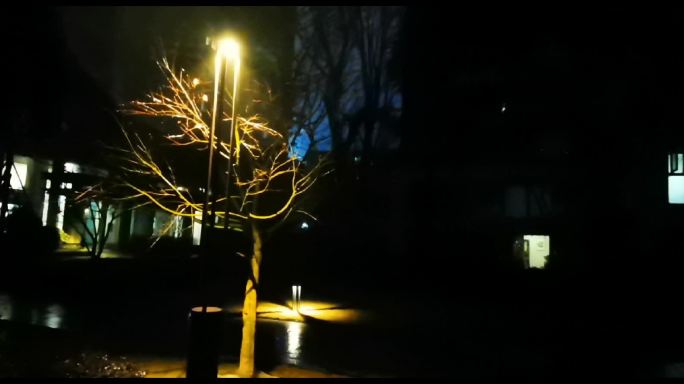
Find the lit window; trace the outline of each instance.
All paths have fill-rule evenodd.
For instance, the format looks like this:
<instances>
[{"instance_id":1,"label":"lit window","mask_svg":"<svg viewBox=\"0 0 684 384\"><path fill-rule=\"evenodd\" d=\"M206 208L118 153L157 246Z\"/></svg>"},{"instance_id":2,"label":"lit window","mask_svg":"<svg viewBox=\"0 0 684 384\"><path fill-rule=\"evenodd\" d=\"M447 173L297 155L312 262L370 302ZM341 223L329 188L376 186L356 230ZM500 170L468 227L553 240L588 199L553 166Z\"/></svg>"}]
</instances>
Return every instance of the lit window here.
<instances>
[{"instance_id":1,"label":"lit window","mask_svg":"<svg viewBox=\"0 0 684 384\"><path fill-rule=\"evenodd\" d=\"M44 193L44 197L42 211L42 222L45 227L47 225L47 221L49 204L49 194L47 191ZM50 180L47 180L48 185L48 189L49 187Z\"/></svg>"},{"instance_id":2,"label":"lit window","mask_svg":"<svg viewBox=\"0 0 684 384\"><path fill-rule=\"evenodd\" d=\"M671 204L684 204L684 154L680 153L675 154L670 154L668 157L668 202Z\"/></svg>"},{"instance_id":3,"label":"lit window","mask_svg":"<svg viewBox=\"0 0 684 384\"><path fill-rule=\"evenodd\" d=\"M98 234L100 219L101 221L101 211L102 203L100 202L91 202L89 207L89 211L86 215L87 217L93 221L94 221L94 232Z\"/></svg>"},{"instance_id":4,"label":"lit window","mask_svg":"<svg viewBox=\"0 0 684 384\"><path fill-rule=\"evenodd\" d=\"M26 186L27 164L15 162L11 170L10 187L15 190L19 190Z\"/></svg>"},{"instance_id":5,"label":"lit window","mask_svg":"<svg viewBox=\"0 0 684 384\"><path fill-rule=\"evenodd\" d=\"M176 218L166 212L160 211L155 211L155 215L153 221L153 237L164 236L172 236L175 234L171 230L176 228L170 226L176 225L176 221L172 222Z\"/></svg>"},{"instance_id":6,"label":"lit window","mask_svg":"<svg viewBox=\"0 0 684 384\"><path fill-rule=\"evenodd\" d=\"M80 171L80 166L77 164L68 162L64 164L64 172L69 173L79 173Z\"/></svg>"},{"instance_id":7,"label":"lit window","mask_svg":"<svg viewBox=\"0 0 684 384\"><path fill-rule=\"evenodd\" d=\"M180 238L182 235L183 226L182 228L183 221L182 223L182 217L178 216L174 216L174 228L173 237L176 238Z\"/></svg>"},{"instance_id":8,"label":"lit window","mask_svg":"<svg viewBox=\"0 0 684 384\"><path fill-rule=\"evenodd\" d=\"M684 154L680 153L678 154L670 154L668 158L668 174L684 174Z\"/></svg>"},{"instance_id":9,"label":"lit window","mask_svg":"<svg viewBox=\"0 0 684 384\"><path fill-rule=\"evenodd\" d=\"M193 245L199 245L200 243L201 234L202 228L202 224L200 220L194 219L193 222L192 227L193 241Z\"/></svg>"},{"instance_id":10,"label":"lit window","mask_svg":"<svg viewBox=\"0 0 684 384\"><path fill-rule=\"evenodd\" d=\"M16 208L17 206L14 204L9 203L7 213L8 215L12 213L12 210ZM1 209L3 204L0 201L0 209Z\"/></svg>"},{"instance_id":11,"label":"lit window","mask_svg":"<svg viewBox=\"0 0 684 384\"><path fill-rule=\"evenodd\" d=\"M58 199L58 202L59 212L57 216L57 221L56 225L58 229L62 229L63 231L64 217L64 212L66 204L66 197L62 195L60 195Z\"/></svg>"}]
</instances>

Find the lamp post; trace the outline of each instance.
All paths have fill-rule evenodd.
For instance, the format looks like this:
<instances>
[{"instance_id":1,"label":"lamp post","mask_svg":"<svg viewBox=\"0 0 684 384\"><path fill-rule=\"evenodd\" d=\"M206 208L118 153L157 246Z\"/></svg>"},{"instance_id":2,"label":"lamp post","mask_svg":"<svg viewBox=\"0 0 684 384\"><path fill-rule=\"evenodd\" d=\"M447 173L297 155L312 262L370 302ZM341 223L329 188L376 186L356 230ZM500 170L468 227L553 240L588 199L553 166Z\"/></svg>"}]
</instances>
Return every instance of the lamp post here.
<instances>
[{"instance_id":1,"label":"lamp post","mask_svg":"<svg viewBox=\"0 0 684 384\"><path fill-rule=\"evenodd\" d=\"M225 206L224 227L226 231L229 231L230 194L230 183L233 163L232 159L233 153L233 137L237 135L235 114L238 97L238 82L240 71L240 48L238 43L232 39L223 39L219 45L219 50L222 51L225 58L226 70L228 61L231 61L233 65L233 75L231 109L231 115L229 135L227 164L225 192Z\"/></svg>"},{"instance_id":2,"label":"lamp post","mask_svg":"<svg viewBox=\"0 0 684 384\"><path fill-rule=\"evenodd\" d=\"M216 195L213 188L216 178L214 167L215 145L215 136L223 114L223 106L225 82L229 61L233 60L233 96L231 125L229 137L228 176L226 184L226 198L225 227L228 223L228 196L231 166L232 145L235 111L235 97L240 64L238 43L232 39L220 39L216 46L212 117L209 138L209 152L207 172L207 179L202 214L200 238L200 278L202 301L202 306L191 308L190 319L190 342L186 373L187 378L208 378L215 379L218 374L218 358L222 311L221 307L208 307L207 285L204 281L205 277L207 260L211 251L210 242L210 233L216 222Z\"/></svg>"},{"instance_id":3,"label":"lamp post","mask_svg":"<svg viewBox=\"0 0 684 384\"><path fill-rule=\"evenodd\" d=\"M230 175L232 167L232 149L233 133L235 125L235 105L240 65L240 50L239 45L233 38L220 39L216 46L213 101L212 116L209 139L209 152L207 176L200 237L201 254L202 264L201 268L203 273L209 250L209 229L214 228L216 220L216 197L213 186L215 177L213 164L214 158L214 139L223 114L223 105L225 82L229 61L233 61L233 95L231 121L231 125L229 133L229 150L227 162L226 201L226 207L224 221L224 227L228 228L229 208L229 197ZM205 293L202 305L202 313L206 312L207 302Z\"/></svg>"}]
</instances>

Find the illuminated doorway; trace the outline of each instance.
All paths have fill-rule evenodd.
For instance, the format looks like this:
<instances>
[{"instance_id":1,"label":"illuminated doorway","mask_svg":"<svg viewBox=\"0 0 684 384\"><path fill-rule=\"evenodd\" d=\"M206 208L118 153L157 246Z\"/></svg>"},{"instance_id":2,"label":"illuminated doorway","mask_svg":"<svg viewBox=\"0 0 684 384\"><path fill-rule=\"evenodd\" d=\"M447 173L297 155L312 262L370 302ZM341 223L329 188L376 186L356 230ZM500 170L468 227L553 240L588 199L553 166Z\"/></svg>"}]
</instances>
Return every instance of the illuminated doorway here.
<instances>
[{"instance_id":1,"label":"illuminated doorway","mask_svg":"<svg viewBox=\"0 0 684 384\"><path fill-rule=\"evenodd\" d=\"M524 268L537 268L541 269L545 267L548 261L548 257L550 254L550 236L546 235L526 235L517 238L514 244L514 253L517 259L522 261Z\"/></svg>"}]
</instances>

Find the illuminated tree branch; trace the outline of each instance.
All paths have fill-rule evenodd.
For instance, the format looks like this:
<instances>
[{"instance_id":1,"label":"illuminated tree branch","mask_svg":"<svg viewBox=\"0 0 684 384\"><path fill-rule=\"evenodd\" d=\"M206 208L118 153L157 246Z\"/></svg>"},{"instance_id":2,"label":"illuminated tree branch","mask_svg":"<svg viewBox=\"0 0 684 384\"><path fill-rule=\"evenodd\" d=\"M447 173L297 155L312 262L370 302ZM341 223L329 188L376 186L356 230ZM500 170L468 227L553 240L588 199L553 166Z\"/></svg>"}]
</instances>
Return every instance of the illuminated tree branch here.
<instances>
[{"instance_id":1,"label":"illuminated tree branch","mask_svg":"<svg viewBox=\"0 0 684 384\"><path fill-rule=\"evenodd\" d=\"M256 220L265 221L286 218L296 205L298 197L305 192L315 183L324 163L320 162L306 172L302 171L302 163L290 154L286 136L272 128L258 113L248 116L237 116L234 126L234 142L232 147L217 134L214 138L215 148L222 157L233 160L231 178L239 196L230 196L236 212L229 212L230 216L243 220ZM146 100L131 102L123 112L129 115L171 120L171 131L165 134L165 139L174 146L183 147L193 146L205 150L209 142L211 114L202 107L210 100L197 85L203 83L193 79L182 71L178 73L171 68L167 60L163 59L158 64L166 78L166 85L158 91L150 93ZM194 201L189 191L182 189L154 159L148 147L137 134L131 135L123 128L128 149L121 149L126 165L121 167L122 172L131 176L124 178L123 184L134 193L124 199L143 198L170 214L199 220L205 207L203 203ZM142 185L133 181L135 176L146 176L152 179ZM220 218L225 218L225 210L216 209L216 215ZM267 212L257 211L258 206L269 207ZM258 200L265 200L272 204L254 204ZM253 97L254 101L262 103L265 98ZM227 122L231 119L224 114L221 121ZM229 197L223 196L216 201L224 201ZM222 102L230 103L230 97ZM249 110L250 106L245 104L244 109ZM281 201L274 205L273 201Z\"/></svg>"}]
</instances>

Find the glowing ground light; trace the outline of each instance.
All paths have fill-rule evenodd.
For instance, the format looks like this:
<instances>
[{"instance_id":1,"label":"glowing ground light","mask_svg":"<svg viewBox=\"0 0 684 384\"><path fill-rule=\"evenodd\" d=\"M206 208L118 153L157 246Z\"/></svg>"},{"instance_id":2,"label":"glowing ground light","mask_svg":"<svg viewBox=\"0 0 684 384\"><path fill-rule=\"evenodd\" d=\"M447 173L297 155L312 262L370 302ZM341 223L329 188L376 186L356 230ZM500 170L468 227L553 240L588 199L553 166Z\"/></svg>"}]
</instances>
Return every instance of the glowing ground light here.
<instances>
[{"instance_id":1,"label":"glowing ground light","mask_svg":"<svg viewBox=\"0 0 684 384\"><path fill-rule=\"evenodd\" d=\"M301 305L301 286L299 285L293 285L292 288L292 310L293 310L299 313L300 311Z\"/></svg>"},{"instance_id":2,"label":"glowing ground light","mask_svg":"<svg viewBox=\"0 0 684 384\"><path fill-rule=\"evenodd\" d=\"M301 229L308 229L309 227L308 223L306 222L302 222L301 227Z\"/></svg>"}]
</instances>

